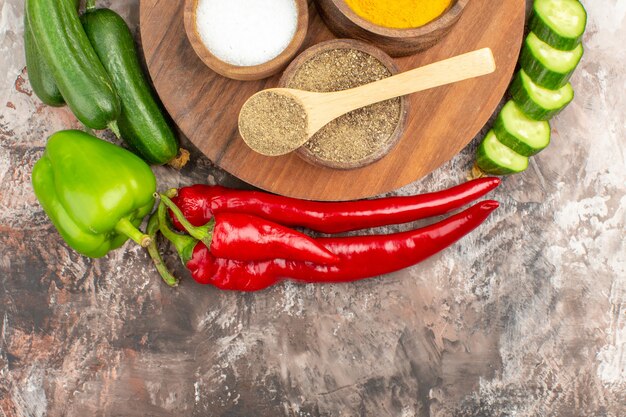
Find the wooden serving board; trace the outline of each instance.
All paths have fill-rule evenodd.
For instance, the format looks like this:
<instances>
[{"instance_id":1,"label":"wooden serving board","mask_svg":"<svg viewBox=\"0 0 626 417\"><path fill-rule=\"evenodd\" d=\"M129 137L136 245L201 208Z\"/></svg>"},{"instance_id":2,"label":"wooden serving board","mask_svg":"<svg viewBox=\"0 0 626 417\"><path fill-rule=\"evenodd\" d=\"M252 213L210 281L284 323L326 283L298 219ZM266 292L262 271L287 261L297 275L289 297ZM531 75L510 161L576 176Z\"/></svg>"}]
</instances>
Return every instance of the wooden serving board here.
<instances>
[{"instance_id":1,"label":"wooden serving board","mask_svg":"<svg viewBox=\"0 0 626 417\"><path fill-rule=\"evenodd\" d=\"M196 55L187 40L183 23L183 0L140 0L140 23L142 42L149 71L157 91L166 108L183 133L211 160L226 171L259 188L279 194L314 200L344 200L366 198L396 189L423 177L449 160L464 148L488 121L504 94L514 71L520 50L525 22L525 0L494 1L490 0L471 0L460 20L449 35L433 48L417 55L396 60L403 71L484 47L492 47L498 68L495 74L412 95L410 99L410 112L406 133L394 150L379 162L359 170L339 171L309 165L294 154L278 158L264 157L250 150L238 134L237 121L240 108L250 96L261 89L276 86L280 75L260 82L243 82L226 79L209 70ZM311 4L310 25L305 47L334 38Z\"/></svg>"}]
</instances>

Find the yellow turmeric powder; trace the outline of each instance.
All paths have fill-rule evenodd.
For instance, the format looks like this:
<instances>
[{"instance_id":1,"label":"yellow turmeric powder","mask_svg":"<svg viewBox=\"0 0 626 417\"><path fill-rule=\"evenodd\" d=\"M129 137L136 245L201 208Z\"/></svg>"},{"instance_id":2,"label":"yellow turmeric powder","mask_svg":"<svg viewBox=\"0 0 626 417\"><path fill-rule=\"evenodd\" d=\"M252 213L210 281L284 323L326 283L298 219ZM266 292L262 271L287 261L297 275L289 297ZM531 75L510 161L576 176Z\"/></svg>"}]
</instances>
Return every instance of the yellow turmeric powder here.
<instances>
[{"instance_id":1,"label":"yellow turmeric powder","mask_svg":"<svg viewBox=\"0 0 626 417\"><path fill-rule=\"evenodd\" d=\"M453 0L345 0L346 4L357 14L361 17L377 25L390 28L403 29L420 27L434 20L445 12Z\"/></svg>"}]
</instances>

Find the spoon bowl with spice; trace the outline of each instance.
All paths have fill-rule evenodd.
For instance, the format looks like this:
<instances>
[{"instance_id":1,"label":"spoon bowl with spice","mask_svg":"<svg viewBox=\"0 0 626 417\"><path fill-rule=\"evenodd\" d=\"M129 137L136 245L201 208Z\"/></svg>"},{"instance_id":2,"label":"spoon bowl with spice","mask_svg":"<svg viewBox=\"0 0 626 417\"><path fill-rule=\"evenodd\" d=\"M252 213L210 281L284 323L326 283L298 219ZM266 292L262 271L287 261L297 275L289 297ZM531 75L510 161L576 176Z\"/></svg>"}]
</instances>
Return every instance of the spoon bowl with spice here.
<instances>
[{"instance_id":1,"label":"spoon bowl with spice","mask_svg":"<svg viewBox=\"0 0 626 417\"><path fill-rule=\"evenodd\" d=\"M185 0L184 15L185 32L192 47L203 63L217 73L228 78L244 81L258 80L270 77L285 68L303 45L308 29L309 13L307 0L274 0L270 6L257 0Z\"/></svg>"},{"instance_id":2,"label":"spoon bowl with spice","mask_svg":"<svg viewBox=\"0 0 626 417\"><path fill-rule=\"evenodd\" d=\"M370 105L413 93L493 73L497 69L491 49L484 48L415 69L354 88L342 91L324 93L285 88L266 89L252 96L243 106L239 115L239 131L244 140L251 149L266 156L278 156L287 154L303 146L313 135L330 122L347 113Z\"/></svg>"}]
</instances>

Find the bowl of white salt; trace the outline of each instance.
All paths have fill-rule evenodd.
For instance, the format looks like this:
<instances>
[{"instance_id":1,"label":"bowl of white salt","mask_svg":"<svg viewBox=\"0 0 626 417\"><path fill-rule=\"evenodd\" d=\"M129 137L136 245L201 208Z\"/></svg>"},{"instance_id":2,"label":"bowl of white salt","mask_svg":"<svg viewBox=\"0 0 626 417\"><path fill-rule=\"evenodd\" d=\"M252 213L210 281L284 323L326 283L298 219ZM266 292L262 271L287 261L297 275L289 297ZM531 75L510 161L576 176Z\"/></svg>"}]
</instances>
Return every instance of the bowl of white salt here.
<instances>
[{"instance_id":1,"label":"bowl of white salt","mask_svg":"<svg viewBox=\"0 0 626 417\"><path fill-rule=\"evenodd\" d=\"M185 31L194 50L200 59L211 69L221 75L233 79L247 81L267 78L284 69L298 52L304 42L308 27L308 0L186 0L184 12Z\"/></svg>"}]
</instances>

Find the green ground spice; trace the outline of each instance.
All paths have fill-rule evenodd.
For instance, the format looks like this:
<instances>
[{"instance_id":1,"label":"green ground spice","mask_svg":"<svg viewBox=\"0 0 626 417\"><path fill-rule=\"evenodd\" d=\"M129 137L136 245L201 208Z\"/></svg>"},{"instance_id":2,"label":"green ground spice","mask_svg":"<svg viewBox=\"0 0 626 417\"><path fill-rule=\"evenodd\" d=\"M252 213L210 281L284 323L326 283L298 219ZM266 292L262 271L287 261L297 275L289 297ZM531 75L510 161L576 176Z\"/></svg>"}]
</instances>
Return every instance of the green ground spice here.
<instances>
[{"instance_id":1,"label":"green ground spice","mask_svg":"<svg viewBox=\"0 0 626 417\"><path fill-rule=\"evenodd\" d=\"M333 121L319 131L304 146L320 159L331 162L348 163L358 162L372 155L389 141L399 123L401 115L401 99L397 98L388 101L375 104L349 113ZM364 52L352 49L336 49L323 52L303 63L286 87L318 92L330 92L348 89L389 77L391 73L378 59Z\"/></svg>"},{"instance_id":2,"label":"green ground spice","mask_svg":"<svg viewBox=\"0 0 626 417\"><path fill-rule=\"evenodd\" d=\"M264 155L273 156L286 154L301 146L307 139L306 131L308 123L306 111L299 101L289 95L266 91L254 96L244 105L240 113L239 126L240 132L246 143L254 150Z\"/></svg>"}]
</instances>

